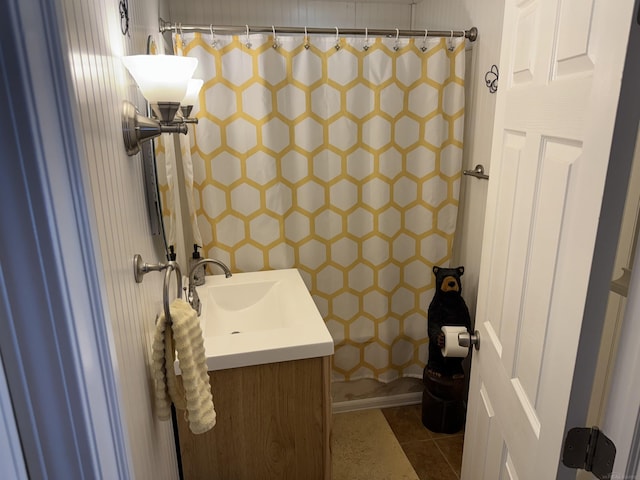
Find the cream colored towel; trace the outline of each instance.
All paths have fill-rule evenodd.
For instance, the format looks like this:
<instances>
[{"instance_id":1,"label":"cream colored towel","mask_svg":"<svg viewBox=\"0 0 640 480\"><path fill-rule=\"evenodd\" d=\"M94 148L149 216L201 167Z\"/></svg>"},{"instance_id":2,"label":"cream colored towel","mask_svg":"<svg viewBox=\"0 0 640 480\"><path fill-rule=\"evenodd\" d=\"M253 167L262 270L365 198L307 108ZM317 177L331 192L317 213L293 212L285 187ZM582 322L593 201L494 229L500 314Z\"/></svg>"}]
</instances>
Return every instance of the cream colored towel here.
<instances>
[{"instance_id":1,"label":"cream colored towel","mask_svg":"<svg viewBox=\"0 0 640 480\"><path fill-rule=\"evenodd\" d=\"M152 365L155 382L155 392L157 415L162 420L169 419L171 400L178 410L186 410L185 415L191 431L195 434L203 433L214 427L216 418L207 370L203 336L197 314L186 301L177 298L170 306L172 324L168 325L164 313L158 318L152 351ZM182 375L181 380L176 377L173 365L175 359L174 352L177 354Z\"/></svg>"}]
</instances>

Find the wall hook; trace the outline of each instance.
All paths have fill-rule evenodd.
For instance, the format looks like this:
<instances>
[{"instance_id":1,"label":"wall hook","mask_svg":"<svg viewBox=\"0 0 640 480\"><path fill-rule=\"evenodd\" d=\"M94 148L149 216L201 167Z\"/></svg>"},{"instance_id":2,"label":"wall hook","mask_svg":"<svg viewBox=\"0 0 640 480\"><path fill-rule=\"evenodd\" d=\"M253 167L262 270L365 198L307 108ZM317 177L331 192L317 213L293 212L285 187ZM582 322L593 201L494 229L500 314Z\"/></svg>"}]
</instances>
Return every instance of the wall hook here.
<instances>
[{"instance_id":1,"label":"wall hook","mask_svg":"<svg viewBox=\"0 0 640 480\"><path fill-rule=\"evenodd\" d=\"M129 36L129 21L130 23L129 15L129 11L128 0L120 0L119 5L119 12L121 24L121 31L123 35Z\"/></svg>"},{"instance_id":2,"label":"wall hook","mask_svg":"<svg viewBox=\"0 0 640 480\"><path fill-rule=\"evenodd\" d=\"M497 65L493 64L490 69L485 75L485 83L489 90L491 94L496 93L498 88L499 72Z\"/></svg>"}]
</instances>

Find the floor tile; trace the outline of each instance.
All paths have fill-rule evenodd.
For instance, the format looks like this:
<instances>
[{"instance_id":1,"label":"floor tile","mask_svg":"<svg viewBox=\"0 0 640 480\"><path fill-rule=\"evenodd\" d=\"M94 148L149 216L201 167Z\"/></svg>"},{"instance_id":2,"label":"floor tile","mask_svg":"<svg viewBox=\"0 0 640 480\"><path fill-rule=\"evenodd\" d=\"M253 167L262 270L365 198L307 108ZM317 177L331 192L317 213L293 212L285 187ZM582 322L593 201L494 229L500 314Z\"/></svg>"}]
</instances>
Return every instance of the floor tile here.
<instances>
[{"instance_id":1,"label":"floor tile","mask_svg":"<svg viewBox=\"0 0 640 480\"><path fill-rule=\"evenodd\" d=\"M460 475L462 460L464 436L460 434L446 437L438 438L434 440L435 445L437 446L453 469L458 477Z\"/></svg>"},{"instance_id":2,"label":"floor tile","mask_svg":"<svg viewBox=\"0 0 640 480\"><path fill-rule=\"evenodd\" d=\"M415 405L409 406L397 407L381 409L395 435L399 443L402 444L410 441L427 440L432 438L431 434L423 425L421 421L421 410L417 409Z\"/></svg>"},{"instance_id":3,"label":"floor tile","mask_svg":"<svg viewBox=\"0 0 640 480\"><path fill-rule=\"evenodd\" d=\"M435 440L425 440L423 441L413 441L402 444L402 448L417 474L421 480L457 480L458 477L440 450L435 444Z\"/></svg>"},{"instance_id":4,"label":"floor tile","mask_svg":"<svg viewBox=\"0 0 640 480\"><path fill-rule=\"evenodd\" d=\"M459 478L461 469L464 431L453 434L438 433L428 430L422 423L422 404L382 409L383 413L407 457L421 480L446 480Z\"/></svg>"},{"instance_id":5,"label":"floor tile","mask_svg":"<svg viewBox=\"0 0 640 480\"><path fill-rule=\"evenodd\" d=\"M386 420L379 409L371 409L333 415L333 431L331 444L332 458L332 479L339 480L420 480L411 463L398 442Z\"/></svg>"}]
</instances>

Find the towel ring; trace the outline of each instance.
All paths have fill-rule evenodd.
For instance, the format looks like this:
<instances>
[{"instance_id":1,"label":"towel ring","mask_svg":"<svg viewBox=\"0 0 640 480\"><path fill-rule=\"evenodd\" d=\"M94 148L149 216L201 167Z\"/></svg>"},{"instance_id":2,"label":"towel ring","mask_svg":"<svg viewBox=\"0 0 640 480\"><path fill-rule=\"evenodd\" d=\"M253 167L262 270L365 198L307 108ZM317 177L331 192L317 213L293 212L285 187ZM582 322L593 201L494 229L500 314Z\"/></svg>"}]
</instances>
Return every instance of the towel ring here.
<instances>
[{"instance_id":1,"label":"towel ring","mask_svg":"<svg viewBox=\"0 0 640 480\"><path fill-rule=\"evenodd\" d=\"M178 264L173 261L169 261L166 266L164 278L163 293L163 303L165 318L169 323L172 323L170 312L169 297L169 287L171 274L174 270L176 274L177 292L177 298L182 298L182 277L180 268Z\"/></svg>"},{"instance_id":2,"label":"towel ring","mask_svg":"<svg viewBox=\"0 0 640 480\"><path fill-rule=\"evenodd\" d=\"M182 298L182 279L181 270L178 263L174 261L170 261L166 263L151 264L145 263L140 254L135 254L133 258L133 264L134 276L136 283L142 283L144 275L152 271L165 271L163 290L163 304L165 317L170 323L171 321L169 302L169 288L171 272L175 271L176 275L177 289L177 298Z\"/></svg>"}]
</instances>

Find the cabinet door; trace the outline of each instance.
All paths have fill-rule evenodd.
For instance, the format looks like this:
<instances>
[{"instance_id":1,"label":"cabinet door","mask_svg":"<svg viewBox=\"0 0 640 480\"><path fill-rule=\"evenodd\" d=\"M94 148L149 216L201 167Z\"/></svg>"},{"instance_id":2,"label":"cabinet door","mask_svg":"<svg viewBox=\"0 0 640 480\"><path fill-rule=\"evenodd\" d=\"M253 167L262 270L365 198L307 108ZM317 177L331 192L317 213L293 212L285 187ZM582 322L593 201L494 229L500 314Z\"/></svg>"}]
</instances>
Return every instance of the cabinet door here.
<instances>
[{"instance_id":1,"label":"cabinet door","mask_svg":"<svg viewBox=\"0 0 640 480\"><path fill-rule=\"evenodd\" d=\"M217 422L213 429L201 435L192 435L182 412L177 413L180 447L185 479L256 480L308 479L330 480L329 428L331 419L330 402L330 356L209 372L217 417Z\"/></svg>"}]
</instances>

